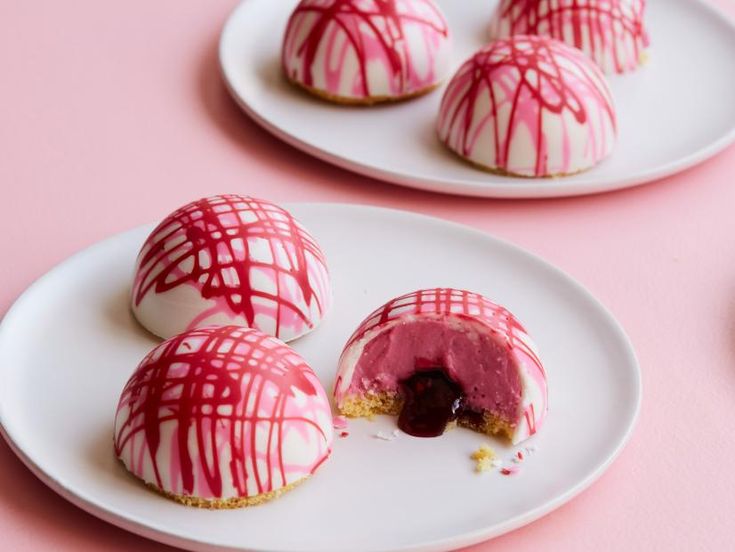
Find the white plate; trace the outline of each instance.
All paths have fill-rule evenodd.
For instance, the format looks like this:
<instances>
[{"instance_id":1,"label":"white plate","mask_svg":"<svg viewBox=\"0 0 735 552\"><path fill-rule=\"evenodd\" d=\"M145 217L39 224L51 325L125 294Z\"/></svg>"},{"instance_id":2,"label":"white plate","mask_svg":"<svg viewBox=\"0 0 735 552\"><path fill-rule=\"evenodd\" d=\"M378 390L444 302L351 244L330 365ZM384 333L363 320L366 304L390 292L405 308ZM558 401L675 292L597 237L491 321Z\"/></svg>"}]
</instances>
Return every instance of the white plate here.
<instances>
[{"instance_id":1,"label":"white plate","mask_svg":"<svg viewBox=\"0 0 735 552\"><path fill-rule=\"evenodd\" d=\"M220 61L225 79L238 104L257 122L284 141L319 158L355 172L405 186L446 193L493 197L546 197L588 194L638 185L676 173L715 155L735 139L735 63L735 27L724 15L700 0L649 0L648 18L653 44L648 65L637 73L611 78L619 116L620 140L612 157L587 173L561 179L524 180L492 175L464 163L448 152L435 136L434 123L443 88L414 101L372 108L335 106L310 97L289 85L281 75L279 61L280 43L287 19L297 0L244 0L231 16L220 38ZM449 20L455 39L454 60L455 68L485 41L488 22L494 6L490 0L438 0Z\"/></svg>"},{"instance_id":2,"label":"white plate","mask_svg":"<svg viewBox=\"0 0 735 552\"><path fill-rule=\"evenodd\" d=\"M640 402L640 374L631 344L612 316L581 286L545 262L513 246L466 227L405 212L358 206L301 204L292 209L322 243L331 265L335 288L335 307L321 328L293 344L313 366L325 385L331 388L340 349L361 318L390 297L422 287L453 286L477 290L506 305L524 321L540 347L550 381L550 412L543 430L529 442L538 448L515 477L505 477L498 473L475 475L469 454L488 439L462 428L435 439L418 439L403 435L389 443L372 437L378 430L392 432L394 419L351 421L349 438L336 440L333 456L312 480L271 503L250 509L214 512L184 507L160 497L129 476L112 455L112 421L120 391L135 366L156 341L133 321L126 304L133 260L150 227L140 228L112 237L70 258L34 284L8 313L0 328L0 420L9 443L36 475L71 502L112 523L157 540L197 550L219 547L264 551L443 550L472 544L521 526L560 506L592 483L611 464L631 433ZM513 454L510 446L495 444L504 458Z\"/></svg>"}]
</instances>

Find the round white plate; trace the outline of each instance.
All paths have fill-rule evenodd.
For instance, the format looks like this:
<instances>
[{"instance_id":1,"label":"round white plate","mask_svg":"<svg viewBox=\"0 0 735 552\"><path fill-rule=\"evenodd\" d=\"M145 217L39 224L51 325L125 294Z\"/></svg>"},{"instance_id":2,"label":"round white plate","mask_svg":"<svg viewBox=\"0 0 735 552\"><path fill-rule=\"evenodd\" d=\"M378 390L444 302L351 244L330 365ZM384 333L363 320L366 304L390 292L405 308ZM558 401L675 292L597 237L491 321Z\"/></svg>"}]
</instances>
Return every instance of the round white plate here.
<instances>
[{"instance_id":1,"label":"round white plate","mask_svg":"<svg viewBox=\"0 0 735 552\"><path fill-rule=\"evenodd\" d=\"M112 455L112 420L121 389L138 362L157 342L137 325L127 309L133 259L151 227L143 227L112 237L70 258L34 284L17 302L0 326L0 420L7 440L36 475L71 502L110 522L150 538L197 550L224 548L265 551L444 550L472 544L519 527L563 504L592 483L620 452L634 425L641 395L639 367L629 341L612 316L575 281L531 254L466 227L409 213L361 206L294 204L293 212L309 227L325 249L334 279L335 307L319 330L293 343L315 369L325 386L331 389L339 352L351 332L366 314L393 296L422 287L453 286L479 291L507 306L518 315L538 342L550 382L550 413L541 432L525 444L537 447L517 475L475 474L469 455L487 438L462 428L435 439L416 439L403 434L390 443L373 437L379 430L391 434L396 422L388 417L350 422L350 437L336 440L332 458L305 485L266 505L234 511L205 511L181 506L150 491L129 475ZM503 458L509 458L515 449L497 441L494 445Z\"/></svg>"},{"instance_id":2,"label":"round white plate","mask_svg":"<svg viewBox=\"0 0 735 552\"><path fill-rule=\"evenodd\" d=\"M244 0L228 20L220 40L220 63L229 89L242 108L257 122L284 141L312 155L352 171L397 184L439 192L477 196L517 198L565 196L594 193L638 185L679 172L718 153L735 139L735 65L729 61L735 58L735 27L724 15L700 0L649 0L648 20L653 44L648 65L634 74L610 78L619 114L619 142L613 156L589 172L562 179L517 179L489 174L460 161L443 146L435 136L434 125L443 89L409 102L370 108L337 106L313 98L289 85L281 75L279 56L284 25L297 0ZM437 0L446 14L454 34L454 69L485 42L487 27L495 3L488 0Z\"/></svg>"}]
</instances>

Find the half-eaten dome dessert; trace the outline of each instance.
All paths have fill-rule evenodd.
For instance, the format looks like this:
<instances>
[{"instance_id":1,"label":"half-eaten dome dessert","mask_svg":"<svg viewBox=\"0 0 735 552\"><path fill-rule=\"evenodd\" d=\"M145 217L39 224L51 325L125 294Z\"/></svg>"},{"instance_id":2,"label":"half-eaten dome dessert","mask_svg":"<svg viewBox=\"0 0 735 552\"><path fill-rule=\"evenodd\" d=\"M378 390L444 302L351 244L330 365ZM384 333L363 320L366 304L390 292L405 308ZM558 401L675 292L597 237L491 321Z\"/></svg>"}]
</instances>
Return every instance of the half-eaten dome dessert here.
<instances>
[{"instance_id":1,"label":"half-eaten dome dessert","mask_svg":"<svg viewBox=\"0 0 735 552\"><path fill-rule=\"evenodd\" d=\"M255 328L288 342L314 329L331 305L331 287L324 254L313 236L286 210L270 202L239 195L217 195L189 203L165 218L151 233L138 255L132 292L132 311L142 325L156 335L166 338L196 327L232 324Z\"/></svg>"},{"instance_id":2,"label":"half-eaten dome dessert","mask_svg":"<svg viewBox=\"0 0 735 552\"><path fill-rule=\"evenodd\" d=\"M314 372L298 354L282 342L257 330L233 326L221 326L196 329L165 341L147 355L127 382L120 399L114 423L114 445L116 455L133 475L164 495L186 505L209 508L231 508L257 504L280 495L313 474L329 456L333 440L332 417L328 398Z\"/></svg>"},{"instance_id":3,"label":"half-eaten dome dessert","mask_svg":"<svg viewBox=\"0 0 735 552\"><path fill-rule=\"evenodd\" d=\"M553 37L581 50L596 62L607 74L631 72L645 62L647 49L649 45L649 36L644 23L646 0L501 0L493 16L490 33L492 39L501 39L516 35L535 35Z\"/></svg>"},{"instance_id":4,"label":"half-eaten dome dessert","mask_svg":"<svg viewBox=\"0 0 735 552\"><path fill-rule=\"evenodd\" d=\"M405 99L425 93L437 86L447 73L450 62L450 32L444 16L433 0L301 0L289 19L282 46L282 64L286 77L295 84L318 96L338 103L357 104L371 104L384 101Z\"/></svg>"},{"instance_id":5,"label":"half-eaten dome dessert","mask_svg":"<svg viewBox=\"0 0 735 552\"><path fill-rule=\"evenodd\" d=\"M345 416L360 417L382 414L398 415L398 425L405 432L416 436L429 437L440 435L452 421L485 434L506 436L514 444L529 438L540 429L547 412L547 389L546 374L532 341L519 321L506 309L476 293L455 289L438 288L418 291L391 300L364 320L349 340L341 356L334 394L337 407Z\"/></svg>"},{"instance_id":6,"label":"half-eaten dome dessert","mask_svg":"<svg viewBox=\"0 0 735 552\"><path fill-rule=\"evenodd\" d=\"M507 39L495 41L478 52L462 65L448 86L443 97L437 124L438 136L452 151L477 166L498 174L527 177L554 177L571 175L589 169L607 157L612 151L617 139L617 120L610 89L600 69L582 52L554 39L534 36L515 36Z\"/></svg>"}]
</instances>

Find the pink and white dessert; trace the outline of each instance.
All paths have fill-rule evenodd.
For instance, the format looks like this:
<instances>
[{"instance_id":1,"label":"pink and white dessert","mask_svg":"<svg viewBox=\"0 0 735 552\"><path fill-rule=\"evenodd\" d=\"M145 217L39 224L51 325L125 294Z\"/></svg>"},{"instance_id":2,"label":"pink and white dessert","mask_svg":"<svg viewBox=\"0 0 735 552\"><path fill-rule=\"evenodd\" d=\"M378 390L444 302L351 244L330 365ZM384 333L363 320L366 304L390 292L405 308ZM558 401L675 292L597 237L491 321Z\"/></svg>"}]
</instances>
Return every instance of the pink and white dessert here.
<instances>
[{"instance_id":1,"label":"pink and white dessert","mask_svg":"<svg viewBox=\"0 0 735 552\"><path fill-rule=\"evenodd\" d=\"M370 104L382 101L403 99L424 93L432 89L443 79L449 68L451 47L449 28L442 13L432 0L302 0L291 14L284 37L282 51L282 65L288 80L319 96L339 103Z\"/></svg>"},{"instance_id":2,"label":"pink and white dessert","mask_svg":"<svg viewBox=\"0 0 735 552\"><path fill-rule=\"evenodd\" d=\"M649 38L644 22L645 0L501 0L494 14L491 24L491 38L498 39L520 34L546 36L561 40L587 54L608 74L623 73L637 69L645 60Z\"/></svg>"},{"instance_id":3,"label":"pink and white dessert","mask_svg":"<svg viewBox=\"0 0 735 552\"><path fill-rule=\"evenodd\" d=\"M449 148L463 158L482 168L501 174L526 177L549 177L571 175L593 167L612 152L617 136L617 120L610 89L600 69L582 52L554 39L532 36L515 36L507 39L495 41L478 52L462 65L446 89L441 105L437 125L439 137Z\"/></svg>"},{"instance_id":4,"label":"pink and white dessert","mask_svg":"<svg viewBox=\"0 0 735 552\"><path fill-rule=\"evenodd\" d=\"M330 455L333 440L332 419L328 398L314 372L298 354L282 342L257 330L234 326L221 326L196 329L164 341L145 357L127 383L121 395L114 422L114 445L116 455L133 475L166 496L187 505L210 508L231 508L257 504L283 493L313 474Z\"/></svg>"},{"instance_id":5,"label":"pink and white dessert","mask_svg":"<svg viewBox=\"0 0 735 552\"><path fill-rule=\"evenodd\" d=\"M154 334L166 338L196 327L232 324L255 328L288 342L314 329L331 305L331 288L325 257L315 239L288 211L270 202L239 195L220 195L202 199L183 206L167 217L153 230L139 253L132 292L132 310L139 322Z\"/></svg>"},{"instance_id":6,"label":"pink and white dessert","mask_svg":"<svg viewBox=\"0 0 735 552\"><path fill-rule=\"evenodd\" d=\"M384 414L399 415L398 425L406 433L423 437L439 436L451 422L491 435L504 435L515 444L527 439L540 429L547 412L547 382L545 372L534 345L524 328L510 312L479 294L455 289L438 288L419 291L393 299L372 313L358 328L349 340L341 356L334 394L337 407L345 416L356 417Z\"/></svg>"}]
</instances>

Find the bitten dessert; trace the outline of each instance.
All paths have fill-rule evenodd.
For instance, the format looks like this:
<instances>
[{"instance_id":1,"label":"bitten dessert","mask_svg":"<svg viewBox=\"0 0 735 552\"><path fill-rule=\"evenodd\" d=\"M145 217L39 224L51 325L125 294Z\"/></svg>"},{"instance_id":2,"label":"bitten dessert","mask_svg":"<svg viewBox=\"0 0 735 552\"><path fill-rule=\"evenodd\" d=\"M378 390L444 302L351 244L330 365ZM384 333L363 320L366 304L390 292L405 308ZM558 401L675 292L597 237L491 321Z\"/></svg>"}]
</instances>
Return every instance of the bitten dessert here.
<instances>
[{"instance_id":1,"label":"bitten dessert","mask_svg":"<svg viewBox=\"0 0 735 552\"><path fill-rule=\"evenodd\" d=\"M280 341L256 330L233 326L196 329L165 341L146 356L125 386L117 410L114 426L114 452L129 471L156 491L183 504L207 508L232 508L257 504L278 496L313 474L329 456L333 440L332 419L328 398L314 372L298 354Z\"/></svg>"},{"instance_id":2,"label":"bitten dessert","mask_svg":"<svg viewBox=\"0 0 735 552\"><path fill-rule=\"evenodd\" d=\"M649 38L644 22L645 0L501 0L494 14L490 28L491 39L501 39L520 34L546 36L561 40L581 50L590 57L608 74L634 71L645 61Z\"/></svg>"},{"instance_id":3,"label":"bitten dessert","mask_svg":"<svg viewBox=\"0 0 735 552\"><path fill-rule=\"evenodd\" d=\"M137 259L132 295L132 311L142 325L156 335L166 338L196 327L232 324L255 328L287 342L315 329L331 305L331 287L324 254L311 234L284 209L270 202L239 195L219 195L198 200L182 207L164 219L153 231L143 246Z\"/></svg>"},{"instance_id":4,"label":"bitten dessert","mask_svg":"<svg viewBox=\"0 0 735 552\"><path fill-rule=\"evenodd\" d=\"M451 47L449 28L442 13L432 0L301 0L289 19L282 46L282 65L287 79L317 96L339 103L354 104L371 104L384 101L405 99L430 91L443 79L449 68Z\"/></svg>"},{"instance_id":5,"label":"bitten dessert","mask_svg":"<svg viewBox=\"0 0 735 552\"><path fill-rule=\"evenodd\" d=\"M345 416L360 417L381 414L399 415L398 425L404 432L421 437L439 436L452 421L487 435L503 435L515 444L527 439L540 429L547 412L547 390L546 375L533 343L521 324L509 311L478 294L460 290L439 288L419 291L393 299L372 313L358 328L349 340L341 356L334 394L337 407Z\"/></svg>"},{"instance_id":6,"label":"bitten dessert","mask_svg":"<svg viewBox=\"0 0 735 552\"><path fill-rule=\"evenodd\" d=\"M477 166L498 174L526 177L554 177L571 175L593 167L612 152L617 136L616 115L610 90L601 70L582 52L554 39L534 36L515 36L508 39L495 41L478 52L461 67L449 84L442 99L437 125L439 138L454 152Z\"/></svg>"}]
</instances>

